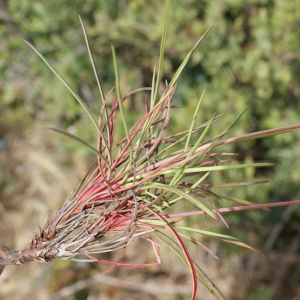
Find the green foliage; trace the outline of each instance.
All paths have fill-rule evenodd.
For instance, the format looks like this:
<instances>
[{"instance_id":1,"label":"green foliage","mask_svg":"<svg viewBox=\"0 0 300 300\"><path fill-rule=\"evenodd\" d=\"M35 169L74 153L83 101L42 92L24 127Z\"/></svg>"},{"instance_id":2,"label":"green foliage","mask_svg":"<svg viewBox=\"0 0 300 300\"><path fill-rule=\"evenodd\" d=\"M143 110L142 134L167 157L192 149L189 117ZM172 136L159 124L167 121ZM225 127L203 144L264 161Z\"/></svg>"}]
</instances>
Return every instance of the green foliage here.
<instances>
[{"instance_id":1,"label":"green foliage","mask_svg":"<svg viewBox=\"0 0 300 300\"><path fill-rule=\"evenodd\" d=\"M158 53L163 24L164 6L161 1L132 0L128 1L67 0L58 2L29 0L21 1L12 0L2 5L0 13L0 124L7 126L20 126L30 130L33 120L45 125L54 124L58 127L70 128L86 141L92 140L92 127L88 123L87 118L74 98L21 40L26 39L37 48L85 101L95 116L101 104L99 91L93 76L77 14L80 14L87 28L105 92L114 84L114 74L110 44L114 45L117 56L120 76L120 89L123 95L135 88L151 85L153 66ZM199 97L206 87L206 92L198 117L201 123L211 119L215 112L226 113L218 125L212 128L212 135L224 128L246 105L251 105L250 110L233 130L235 135L251 131L283 126L299 122L300 71L299 50L300 31L299 27L300 9L300 0L283 1L279 0L251 0L209 1L183 0L171 1L163 73L165 79L170 80L186 54L199 37L212 25L214 26L199 49L194 55L183 73L176 92L175 104L185 106L171 121L171 130L175 132L188 129L185 120L190 120L194 113ZM233 150L231 145L223 149L240 152L240 156L236 161L270 160L276 163L276 172L261 170L254 174L243 169L233 170L225 175L216 172L212 175L215 183L225 181L234 181L238 178L268 177L271 183L263 187L249 187L228 192L229 196L260 202L268 202L290 200L297 194L300 179L299 140L299 133L274 136L263 140L245 142ZM141 100L135 95L124 109L139 115L144 108ZM238 215L228 216L238 227L243 221ZM256 230L262 223L262 219L256 218ZM82 125L89 126L82 130Z\"/></svg>"},{"instance_id":2,"label":"green foliage","mask_svg":"<svg viewBox=\"0 0 300 300\"><path fill-rule=\"evenodd\" d=\"M246 300L267 300L272 299L273 293L273 292L270 288L262 287L261 287L257 290L259 291L254 292L247 296Z\"/></svg>"}]
</instances>

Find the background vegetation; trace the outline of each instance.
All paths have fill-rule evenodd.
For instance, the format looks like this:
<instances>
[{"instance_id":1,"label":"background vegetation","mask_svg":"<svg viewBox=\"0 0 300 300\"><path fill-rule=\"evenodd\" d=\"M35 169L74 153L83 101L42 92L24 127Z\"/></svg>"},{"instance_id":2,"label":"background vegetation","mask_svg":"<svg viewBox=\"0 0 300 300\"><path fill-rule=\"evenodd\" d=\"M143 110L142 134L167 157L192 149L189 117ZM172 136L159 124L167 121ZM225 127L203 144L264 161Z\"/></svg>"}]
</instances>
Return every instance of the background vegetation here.
<instances>
[{"instance_id":1,"label":"background vegetation","mask_svg":"<svg viewBox=\"0 0 300 300\"><path fill-rule=\"evenodd\" d=\"M81 28L77 15L82 15L106 92L114 85L114 78L110 43L115 46L118 57L123 95L138 87L150 85L153 67L158 55L163 22L164 4L158 0L116 0L108 1L90 0L80 1L76 0L52 1L43 0L7 1L0 0L0 223L0 242L12 248L25 248L37 227L35 222L43 223L45 217L61 205L77 180L81 179L93 159L92 155L79 145L44 130L42 126L53 125L67 129L90 141L94 139L94 131L76 101L22 40L28 40L50 61L97 115L100 99L88 57ZM300 0L233 0L223 1L171 0L164 70L165 79L169 80L191 47L210 25L215 25L188 65L177 88L175 104L184 106L172 120L171 132L186 129L186 119L191 117L204 87L206 91L199 122L205 122L216 112L225 114L216 129L216 134L247 105L252 106L235 129L238 134L299 123L300 99ZM194 253L214 280L230 299L296 299L300 294L299 224L300 208L277 209L271 213L259 211L225 215L231 227L229 231L219 224L211 224L201 219L202 228L217 228L227 234L236 236L265 253L268 257L262 258L237 248L210 242L210 246L221 256L221 262L215 262L194 248ZM72 286L68 299L140 299L143 293L143 299L188 299L189 275L175 259L167 255L161 269L129 270L114 269L104 282L92 285L88 283L77 290L71 285L106 269L102 266L57 262L45 266L35 265L6 268L1 278L0 298L24 299L33 293L37 299L47 299L67 286ZM271 179L269 184L227 191L229 195L260 203L299 199L300 165L300 134L292 133L241 144L235 149L225 149L238 152L240 161L271 161L277 164L273 169L239 171L216 175L211 179L219 182L236 180ZM145 252L143 244L136 243L128 259L139 259L147 261L153 258ZM126 108L129 116L141 112L143 108L138 99L132 99ZM161 286L173 287L172 294L159 295L155 288L167 289ZM135 282L136 286L128 287L129 282ZM145 280L150 289L143 285ZM52 297L62 297L62 293Z\"/></svg>"}]
</instances>

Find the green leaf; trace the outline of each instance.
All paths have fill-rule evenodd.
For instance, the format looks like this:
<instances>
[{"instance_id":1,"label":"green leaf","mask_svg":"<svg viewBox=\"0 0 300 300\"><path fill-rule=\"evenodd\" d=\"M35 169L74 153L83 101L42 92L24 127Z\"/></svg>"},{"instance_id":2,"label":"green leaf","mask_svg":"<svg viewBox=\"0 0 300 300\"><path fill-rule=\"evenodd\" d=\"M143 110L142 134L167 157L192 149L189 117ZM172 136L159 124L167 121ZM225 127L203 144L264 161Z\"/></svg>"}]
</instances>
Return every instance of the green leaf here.
<instances>
[{"instance_id":1,"label":"green leaf","mask_svg":"<svg viewBox=\"0 0 300 300\"><path fill-rule=\"evenodd\" d=\"M101 134L100 128L99 128L97 123L89 109L83 101L79 96L70 86L63 78L55 69L46 59L35 47L26 41L23 41L44 61L44 62L48 67L57 77L67 88L83 108L86 112L90 118L96 128L98 133Z\"/></svg>"},{"instance_id":2,"label":"green leaf","mask_svg":"<svg viewBox=\"0 0 300 300\"><path fill-rule=\"evenodd\" d=\"M86 142L74 135L66 131L62 130L58 128L50 127L45 127L48 129L55 132L59 133L77 141L78 142L89 148L91 150L98 156L108 165L108 162L104 156L92 146Z\"/></svg>"},{"instance_id":3,"label":"green leaf","mask_svg":"<svg viewBox=\"0 0 300 300\"><path fill-rule=\"evenodd\" d=\"M199 201L199 199L188 194L177 188L166 185L165 185L158 183L150 183L143 186L141 187L142 191L144 189L156 188L161 190L168 191L172 192L172 193L180 196L193 204L202 210L210 216L215 219L217 219L215 213Z\"/></svg>"},{"instance_id":4,"label":"green leaf","mask_svg":"<svg viewBox=\"0 0 300 300\"><path fill-rule=\"evenodd\" d=\"M198 233L209 236L221 238L225 239L234 240L239 240L235 238L234 237L217 233L203 230L193 228L189 227L174 225L173 226L174 228L179 229L190 231Z\"/></svg>"}]
</instances>

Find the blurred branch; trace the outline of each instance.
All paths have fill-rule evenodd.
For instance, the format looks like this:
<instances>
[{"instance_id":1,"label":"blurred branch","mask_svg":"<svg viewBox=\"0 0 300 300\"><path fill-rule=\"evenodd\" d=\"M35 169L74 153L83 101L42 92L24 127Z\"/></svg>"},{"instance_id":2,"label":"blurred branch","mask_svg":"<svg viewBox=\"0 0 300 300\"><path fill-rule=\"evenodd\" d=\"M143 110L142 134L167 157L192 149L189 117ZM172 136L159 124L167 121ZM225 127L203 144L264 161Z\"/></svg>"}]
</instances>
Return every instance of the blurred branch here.
<instances>
[{"instance_id":1,"label":"blurred branch","mask_svg":"<svg viewBox=\"0 0 300 300\"><path fill-rule=\"evenodd\" d=\"M265 243L264 248L266 251L270 251L273 247L275 243L279 237L282 231L293 214L298 207L298 205L291 205L286 208L284 213L282 215L280 220L273 228L268 238ZM299 192L295 198L295 199L299 199L300 195L300 193Z\"/></svg>"},{"instance_id":2,"label":"blurred branch","mask_svg":"<svg viewBox=\"0 0 300 300\"><path fill-rule=\"evenodd\" d=\"M133 290L156 295L167 294L190 294L191 286L189 285L177 285L177 286L165 284L161 284L149 282L131 282L133 281L119 279L111 276L97 274L91 278L80 281L70 286L63 288L58 292L52 295L47 299L56 299L68 297L74 294L79 291L87 288L99 283L110 285L125 289Z\"/></svg>"}]
</instances>

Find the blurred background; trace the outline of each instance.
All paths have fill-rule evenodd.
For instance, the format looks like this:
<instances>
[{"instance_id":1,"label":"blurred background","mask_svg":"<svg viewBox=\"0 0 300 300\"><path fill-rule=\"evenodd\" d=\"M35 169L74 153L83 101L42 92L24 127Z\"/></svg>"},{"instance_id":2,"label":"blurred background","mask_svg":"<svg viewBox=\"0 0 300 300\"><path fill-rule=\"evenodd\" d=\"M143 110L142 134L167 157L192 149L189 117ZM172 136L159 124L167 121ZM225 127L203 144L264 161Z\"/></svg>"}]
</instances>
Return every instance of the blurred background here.
<instances>
[{"instance_id":1,"label":"blurred background","mask_svg":"<svg viewBox=\"0 0 300 300\"><path fill-rule=\"evenodd\" d=\"M82 179L95 156L78 144L48 131L44 126L54 126L69 130L89 142L95 142L95 133L88 119L76 101L37 56L22 40L32 43L53 65L86 102L95 115L100 107L100 97L89 60L78 16L80 14L85 24L106 94L114 84L111 49L111 43L116 48L120 73L122 94L143 86L150 86L154 64L158 59L165 4L159 0L146 1L142 0L66 0L62 1L34 0L0 0L0 243L14 249L24 249L47 216L53 214L63 203L78 180ZM164 79L170 80L183 59L194 44L210 26L215 25L192 58L179 80L174 103L185 107L173 115L169 130L174 133L187 129L186 120L190 120L202 91L207 89L197 124L205 123L216 112L225 114L211 130L211 134L218 134L240 112L249 104L249 109L229 136L300 123L300 0L210 0L171 0L164 66ZM223 223L196 218L190 219L201 228L234 236L264 253L266 257L259 257L256 253L210 240L204 241L220 258L219 263L195 246L190 248L194 258L220 289L230 299L262 300L300 299L300 208L294 206L267 211L253 211L225 214L231 229L226 229ZM47 264L30 263L26 265L6 267L0 278L0 299L145 299L190 299L191 278L188 269L162 246L162 266L142 269L125 269L115 268L104 276L98 276L107 266L66 261L57 261ZM226 151L236 151L240 162L269 161L277 164L274 168L240 170L214 174L210 180L214 182L224 182L269 179L267 184L226 190L223 194L259 203L294 200L300 198L300 132L295 132L227 147ZM126 260L132 262L152 262L156 259L148 245L137 239L128 249ZM143 113L141 104L133 97L126 105L127 118ZM201 285L196 299L214 299ZM118 259L118 254L105 254L104 259ZM220 207L233 205L229 203L217 203Z\"/></svg>"}]
</instances>

